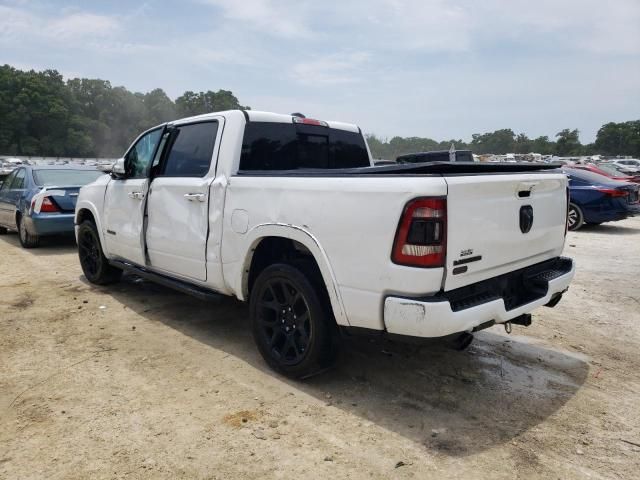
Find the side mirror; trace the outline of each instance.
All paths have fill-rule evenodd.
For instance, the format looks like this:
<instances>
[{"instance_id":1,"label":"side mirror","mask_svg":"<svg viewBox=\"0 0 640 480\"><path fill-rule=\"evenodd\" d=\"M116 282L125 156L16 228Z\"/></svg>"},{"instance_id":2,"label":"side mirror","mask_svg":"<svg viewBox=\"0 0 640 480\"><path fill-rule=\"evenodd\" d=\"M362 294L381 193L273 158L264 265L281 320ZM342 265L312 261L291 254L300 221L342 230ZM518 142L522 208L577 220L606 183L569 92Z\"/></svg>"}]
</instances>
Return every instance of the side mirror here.
<instances>
[{"instance_id":1,"label":"side mirror","mask_svg":"<svg viewBox=\"0 0 640 480\"><path fill-rule=\"evenodd\" d=\"M126 175L125 159L123 158L118 158L115 163L111 169L111 174L116 178L124 178Z\"/></svg>"}]
</instances>

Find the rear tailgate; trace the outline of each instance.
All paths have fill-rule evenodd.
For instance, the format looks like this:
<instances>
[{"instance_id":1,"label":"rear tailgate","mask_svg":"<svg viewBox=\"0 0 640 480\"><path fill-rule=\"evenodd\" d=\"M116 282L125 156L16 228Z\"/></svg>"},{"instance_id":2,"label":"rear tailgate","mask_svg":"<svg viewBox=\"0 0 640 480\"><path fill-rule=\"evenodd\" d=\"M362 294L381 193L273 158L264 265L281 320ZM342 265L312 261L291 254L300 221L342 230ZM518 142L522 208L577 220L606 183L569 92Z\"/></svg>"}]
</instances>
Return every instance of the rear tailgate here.
<instances>
[{"instance_id":1,"label":"rear tailgate","mask_svg":"<svg viewBox=\"0 0 640 480\"><path fill-rule=\"evenodd\" d=\"M450 176L445 177L448 186L447 205L447 254L444 289L446 291L468 285L559 256L564 246L567 199L567 179L562 173L519 174L502 174Z\"/></svg>"}]
</instances>

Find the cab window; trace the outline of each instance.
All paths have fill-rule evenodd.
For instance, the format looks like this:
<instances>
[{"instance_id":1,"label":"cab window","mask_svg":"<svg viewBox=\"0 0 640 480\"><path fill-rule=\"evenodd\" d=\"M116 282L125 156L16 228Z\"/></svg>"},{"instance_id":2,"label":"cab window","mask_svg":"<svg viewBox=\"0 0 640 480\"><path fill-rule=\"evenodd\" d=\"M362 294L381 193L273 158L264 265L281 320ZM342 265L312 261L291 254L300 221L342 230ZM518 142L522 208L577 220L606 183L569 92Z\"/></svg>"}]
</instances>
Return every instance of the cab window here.
<instances>
[{"instance_id":1,"label":"cab window","mask_svg":"<svg viewBox=\"0 0 640 480\"><path fill-rule=\"evenodd\" d=\"M169 141L170 145L163 171L161 175L169 177L203 177L208 173L212 159L218 126L218 121L182 125L174 128Z\"/></svg>"},{"instance_id":2,"label":"cab window","mask_svg":"<svg viewBox=\"0 0 640 480\"><path fill-rule=\"evenodd\" d=\"M127 178L145 178L148 176L150 165L156 151L162 133L162 129L157 129L143 135L129 151L126 156L125 162L127 170Z\"/></svg>"},{"instance_id":3,"label":"cab window","mask_svg":"<svg viewBox=\"0 0 640 480\"><path fill-rule=\"evenodd\" d=\"M13 189L24 189L25 187L25 174L26 172L24 168L18 170L10 188Z\"/></svg>"},{"instance_id":4,"label":"cab window","mask_svg":"<svg viewBox=\"0 0 640 480\"><path fill-rule=\"evenodd\" d=\"M10 189L11 188L11 184L16 175L17 171L14 170L14 171L9 174L5 179L3 182L2 186L0 187L0 191L5 191Z\"/></svg>"}]
</instances>

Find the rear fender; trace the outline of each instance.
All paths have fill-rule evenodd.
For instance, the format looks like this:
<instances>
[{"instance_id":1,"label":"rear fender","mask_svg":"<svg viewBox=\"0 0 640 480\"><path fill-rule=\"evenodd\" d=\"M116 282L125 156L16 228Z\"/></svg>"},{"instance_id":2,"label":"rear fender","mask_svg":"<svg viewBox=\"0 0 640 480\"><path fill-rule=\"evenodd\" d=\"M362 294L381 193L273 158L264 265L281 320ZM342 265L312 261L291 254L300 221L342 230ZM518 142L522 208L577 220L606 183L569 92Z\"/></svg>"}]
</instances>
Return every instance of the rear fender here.
<instances>
[{"instance_id":1,"label":"rear fender","mask_svg":"<svg viewBox=\"0 0 640 480\"><path fill-rule=\"evenodd\" d=\"M246 234L246 241L248 246L240 275L236 276L238 284L232 286L240 300L246 299L248 295L249 272L254 252L261 240L267 237L280 237L293 240L305 246L313 256L319 268L330 299L335 319L339 325L349 325L336 279L327 256L317 239L305 229L292 225L274 223L258 225Z\"/></svg>"}]
</instances>

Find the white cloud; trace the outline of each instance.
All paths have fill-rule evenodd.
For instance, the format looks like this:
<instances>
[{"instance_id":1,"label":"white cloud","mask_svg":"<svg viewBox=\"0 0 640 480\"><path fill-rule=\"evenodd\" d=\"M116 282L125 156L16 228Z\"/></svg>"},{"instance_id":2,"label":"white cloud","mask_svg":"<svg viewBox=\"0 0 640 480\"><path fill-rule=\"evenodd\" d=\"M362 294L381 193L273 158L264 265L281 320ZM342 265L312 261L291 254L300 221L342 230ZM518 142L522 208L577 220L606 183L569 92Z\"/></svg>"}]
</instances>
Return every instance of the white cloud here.
<instances>
[{"instance_id":1,"label":"white cloud","mask_svg":"<svg viewBox=\"0 0 640 480\"><path fill-rule=\"evenodd\" d=\"M292 75L293 79L300 83L312 86L317 86L336 85L354 83L362 80L362 74L361 70L370 58L370 54L363 52L334 54L318 57L308 61L301 62L293 66L292 71Z\"/></svg>"},{"instance_id":2,"label":"white cloud","mask_svg":"<svg viewBox=\"0 0 640 480\"><path fill-rule=\"evenodd\" d=\"M0 6L0 39L6 43L11 42L22 43L36 39L43 39L49 42L59 43L89 40L114 34L118 31L118 20L113 17L88 13L73 13L54 18L49 18L31 13L24 9L4 6Z\"/></svg>"},{"instance_id":3,"label":"white cloud","mask_svg":"<svg viewBox=\"0 0 640 480\"><path fill-rule=\"evenodd\" d=\"M245 26L276 36L291 37L308 36L310 32L306 25L304 2L293 3L271 0L201 0L205 3L222 9L224 17L229 20L239 22Z\"/></svg>"},{"instance_id":4,"label":"white cloud","mask_svg":"<svg viewBox=\"0 0 640 480\"><path fill-rule=\"evenodd\" d=\"M494 37L517 38L525 42L535 42L551 34L558 36L557 49L628 55L640 53L640 2L636 0L538 0L534 2L527 0L485 0L469 4L469 8L482 23L485 29L492 33Z\"/></svg>"},{"instance_id":5,"label":"white cloud","mask_svg":"<svg viewBox=\"0 0 640 480\"><path fill-rule=\"evenodd\" d=\"M102 15L98 15L89 13L74 13L52 21L46 25L44 33L49 36L66 40L75 40L90 37L105 36L118 31L118 22L115 18Z\"/></svg>"}]
</instances>

